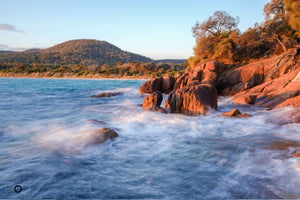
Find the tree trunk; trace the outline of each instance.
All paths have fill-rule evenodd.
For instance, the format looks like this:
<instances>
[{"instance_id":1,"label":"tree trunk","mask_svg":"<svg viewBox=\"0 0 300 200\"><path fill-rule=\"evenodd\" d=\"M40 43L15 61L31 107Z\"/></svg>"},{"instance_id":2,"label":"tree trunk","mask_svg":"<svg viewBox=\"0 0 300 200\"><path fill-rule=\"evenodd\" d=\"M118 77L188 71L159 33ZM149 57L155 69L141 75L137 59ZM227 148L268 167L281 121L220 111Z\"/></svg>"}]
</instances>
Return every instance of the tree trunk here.
<instances>
[{"instance_id":1,"label":"tree trunk","mask_svg":"<svg viewBox=\"0 0 300 200\"><path fill-rule=\"evenodd\" d=\"M281 46L284 52L288 51L287 50L286 46L285 46L279 38L279 36L277 34L273 33L272 35L273 37L272 38L278 42Z\"/></svg>"}]
</instances>

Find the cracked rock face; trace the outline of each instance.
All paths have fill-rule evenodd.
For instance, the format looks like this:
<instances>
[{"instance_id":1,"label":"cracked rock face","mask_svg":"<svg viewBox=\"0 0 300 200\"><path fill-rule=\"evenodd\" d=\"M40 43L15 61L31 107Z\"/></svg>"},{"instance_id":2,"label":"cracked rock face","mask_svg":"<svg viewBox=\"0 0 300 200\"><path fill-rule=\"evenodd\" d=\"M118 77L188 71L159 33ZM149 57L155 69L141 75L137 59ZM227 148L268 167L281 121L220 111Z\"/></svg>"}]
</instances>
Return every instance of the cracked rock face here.
<instances>
[{"instance_id":1,"label":"cracked rock face","mask_svg":"<svg viewBox=\"0 0 300 200\"><path fill-rule=\"evenodd\" d=\"M225 86L220 95L234 95L242 91L245 91L259 85L273 80L281 77L291 72L299 71L299 61L300 49L295 49L282 55L266 59L249 64L238 68L231 72L225 79L223 86Z\"/></svg>"},{"instance_id":2,"label":"cracked rock face","mask_svg":"<svg viewBox=\"0 0 300 200\"><path fill-rule=\"evenodd\" d=\"M206 115L208 111L212 108L217 109L217 91L215 87L211 85L207 84L199 84L201 85L191 86L185 87L172 92L169 94L168 101L166 101L166 107L169 108L171 113L181 113L187 115Z\"/></svg>"}]
</instances>

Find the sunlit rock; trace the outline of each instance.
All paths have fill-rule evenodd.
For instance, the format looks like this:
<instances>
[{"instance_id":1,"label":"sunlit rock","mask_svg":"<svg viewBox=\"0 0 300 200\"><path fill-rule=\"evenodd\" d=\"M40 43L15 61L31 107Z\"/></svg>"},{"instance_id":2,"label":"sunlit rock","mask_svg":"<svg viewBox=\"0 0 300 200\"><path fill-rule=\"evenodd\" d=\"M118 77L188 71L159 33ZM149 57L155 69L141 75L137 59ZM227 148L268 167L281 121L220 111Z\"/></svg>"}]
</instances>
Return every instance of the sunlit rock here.
<instances>
[{"instance_id":1,"label":"sunlit rock","mask_svg":"<svg viewBox=\"0 0 300 200\"><path fill-rule=\"evenodd\" d=\"M251 115L245 113L241 113L238 109L234 109L230 111L225 113L222 113L221 116L230 117L251 117Z\"/></svg>"}]
</instances>

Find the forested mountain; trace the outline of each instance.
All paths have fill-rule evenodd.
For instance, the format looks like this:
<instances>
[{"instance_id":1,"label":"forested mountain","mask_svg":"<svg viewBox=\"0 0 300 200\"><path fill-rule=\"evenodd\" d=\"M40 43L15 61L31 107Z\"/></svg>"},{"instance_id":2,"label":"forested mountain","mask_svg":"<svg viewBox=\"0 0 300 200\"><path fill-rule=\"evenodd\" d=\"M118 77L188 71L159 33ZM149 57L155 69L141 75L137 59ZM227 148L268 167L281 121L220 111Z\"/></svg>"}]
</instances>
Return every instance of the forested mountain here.
<instances>
[{"instance_id":1,"label":"forested mountain","mask_svg":"<svg viewBox=\"0 0 300 200\"><path fill-rule=\"evenodd\" d=\"M78 64L91 65L95 64L102 65L106 63L110 64L114 64L117 62L132 62L130 61L149 62L153 60L150 58L136 54L121 50L121 49L105 41L94 40L86 39L82 39L78 40L71 40L54 46L46 49L34 49L21 52L4 52L0 53L0 63L8 62L29 63L27 64L33 63L54 64L61 65Z\"/></svg>"}]
</instances>

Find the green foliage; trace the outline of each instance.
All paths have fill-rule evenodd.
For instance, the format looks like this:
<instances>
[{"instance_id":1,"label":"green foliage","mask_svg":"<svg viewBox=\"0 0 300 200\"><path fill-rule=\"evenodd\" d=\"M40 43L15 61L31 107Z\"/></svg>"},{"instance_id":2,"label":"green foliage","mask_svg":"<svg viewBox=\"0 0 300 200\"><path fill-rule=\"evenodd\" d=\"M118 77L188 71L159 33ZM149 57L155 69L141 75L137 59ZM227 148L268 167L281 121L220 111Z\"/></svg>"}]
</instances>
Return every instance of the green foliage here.
<instances>
[{"instance_id":1,"label":"green foliage","mask_svg":"<svg viewBox=\"0 0 300 200\"><path fill-rule=\"evenodd\" d=\"M216 49L215 50L212 57L213 60L217 60L224 63L230 63L234 62L233 57L234 59L233 53L234 45L232 40L228 38L224 38L218 43L217 44L214 49Z\"/></svg>"}]
</instances>

